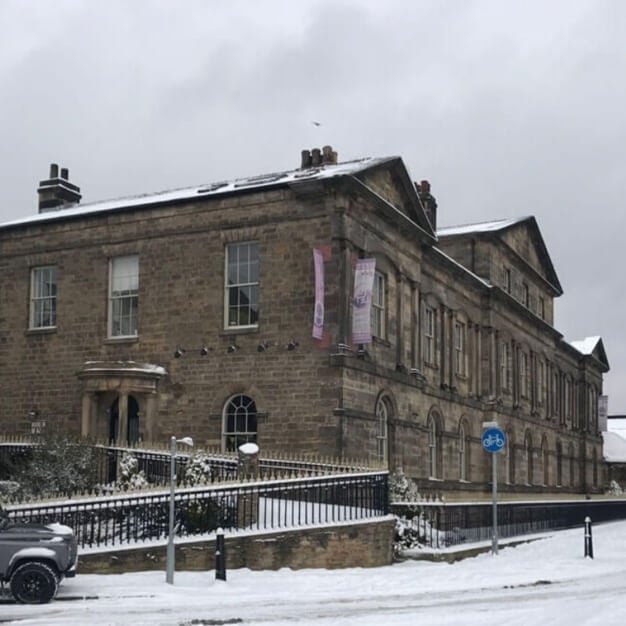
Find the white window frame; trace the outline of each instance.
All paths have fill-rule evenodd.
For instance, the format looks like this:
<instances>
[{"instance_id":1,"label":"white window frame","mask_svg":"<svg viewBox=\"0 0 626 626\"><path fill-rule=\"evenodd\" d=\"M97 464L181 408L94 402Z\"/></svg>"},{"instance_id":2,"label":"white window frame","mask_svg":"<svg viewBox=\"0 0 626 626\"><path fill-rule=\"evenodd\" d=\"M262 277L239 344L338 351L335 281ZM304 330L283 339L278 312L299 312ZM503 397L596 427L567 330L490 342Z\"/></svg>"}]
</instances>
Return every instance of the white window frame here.
<instances>
[{"instance_id":1,"label":"white window frame","mask_svg":"<svg viewBox=\"0 0 626 626\"><path fill-rule=\"evenodd\" d=\"M435 309L429 306L425 306L424 311L423 336L424 340L423 345L423 356L424 362L431 365L435 365L435 334L436 324Z\"/></svg>"},{"instance_id":2,"label":"white window frame","mask_svg":"<svg viewBox=\"0 0 626 626\"><path fill-rule=\"evenodd\" d=\"M543 360L538 360L537 365L537 402L538 406L544 406L545 390L546 386L545 382L545 378L546 366Z\"/></svg>"},{"instance_id":3,"label":"white window frame","mask_svg":"<svg viewBox=\"0 0 626 626\"><path fill-rule=\"evenodd\" d=\"M222 437L222 447L223 451L237 451L238 447L243 444L249 442L256 443L258 435L258 413L255 401L251 397L244 394L236 394L228 399L223 408ZM233 419L232 429L229 429L229 416ZM232 446L230 439L234 442ZM241 424L244 428L240 428Z\"/></svg>"},{"instance_id":4,"label":"white window frame","mask_svg":"<svg viewBox=\"0 0 626 626\"><path fill-rule=\"evenodd\" d=\"M437 478L438 443L437 420L431 415L429 426L429 472L430 478Z\"/></svg>"},{"instance_id":5,"label":"white window frame","mask_svg":"<svg viewBox=\"0 0 626 626\"><path fill-rule=\"evenodd\" d=\"M52 265L31 268L29 328L35 330L56 328L57 322L57 266L53 265Z\"/></svg>"},{"instance_id":6,"label":"white window frame","mask_svg":"<svg viewBox=\"0 0 626 626\"><path fill-rule=\"evenodd\" d=\"M376 407L376 422L377 426L376 437L376 456L379 463L386 465L388 461L388 435L389 405L388 400L383 397L378 399Z\"/></svg>"},{"instance_id":7,"label":"white window frame","mask_svg":"<svg viewBox=\"0 0 626 626\"><path fill-rule=\"evenodd\" d=\"M512 351L511 344L507 341L501 341L500 346L500 384L502 389L509 391L511 390L512 364Z\"/></svg>"},{"instance_id":8,"label":"white window frame","mask_svg":"<svg viewBox=\"0 0 626 626\"><path fill-rule=\"evenodd\" d=\"M512 270L509 268L505 268L504 271L504 289L509 295L512 291Z\"/></svg>"},{"instance_id":9,"label":"white window frame","mask_svg":"<svg viewBox=\"0 0 626 626\"><path fill-rule=\"evenodd\" d=\"M504 454L505 460L504 459L505 479L505 484L511 484L511 452L510 433L506 433L505 438Z\"/></svg>"},{"instance_id":10,"label":"white window frame","mask_svg":"<svg viewBox=\"0 0 626 626\"><path fill-rule=\"evenodd\" d=\"M529 358L527 353L523 349L520 353L520 393L521 397L525 398L529 398Z\"/></svg>"},{"instance_id":11,"label":"white window frame","mask_svg":"<svg viewBox=\"0 0 626 626\"><path fill-rule=\"evenodd\" d=\"M224 294L224 329L243 328L257 328L259 317L259 303L260 267L259 244L255 241L229 243L225 249ZM247 302L241 303L247 298Z\"/></svg>"},{"instance_id":12,"label":"white window frame","mask_svg":"<svg viewBox=\"0 0 626 626\"><path fill-rule=\"evenodd\" d=\"M371 328L372 336L385 340L386 338L386 276L380 272L376 271L374 277L371 308Z\"/></svg>"},{"instance_id":13,"label":"white window frame","mask_svg":"<svg viewBox=\"0 0 626 626\"><path fill-rule=\"evenodd\" d=\"M455 374L460 377L465 377L467 374L467 351L466 347L467 341L466 326L463 322L456 320L454 326L454 340L455 362Z\"/></svg>"},{"instance_id":14,"label":"white window frame","mask_svg":"<svg viewBox=\"0 0 626 626\"><path fill-rule=\"evenodd\" d=\"M467 470L466 447L466 439L465 428L462 423L459 428L458 438L459 454L459 479L462 481L467 481Z\"/></svg>"},{"instance_id":15,"label":"white window frame","mask_svg":"<svg viewBox=\"0 0 626 626\"><path fill-rule=\"evenodd\" d=\"M108 310L108 337L115 338L138 337L139 277L139 255L133 255L112 257L109 262L109 287Z\"/></svg>"}]
</instances>

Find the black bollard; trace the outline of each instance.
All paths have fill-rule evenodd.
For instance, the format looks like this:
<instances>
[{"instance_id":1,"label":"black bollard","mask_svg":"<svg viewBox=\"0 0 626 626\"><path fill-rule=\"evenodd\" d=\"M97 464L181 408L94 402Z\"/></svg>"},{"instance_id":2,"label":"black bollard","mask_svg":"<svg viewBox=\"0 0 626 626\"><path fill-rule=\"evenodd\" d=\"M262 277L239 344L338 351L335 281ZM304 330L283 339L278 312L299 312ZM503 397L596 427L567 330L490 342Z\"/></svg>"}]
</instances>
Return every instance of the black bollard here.
<instances>
[{"instance_id":1,"label":"black bollard","mask_svg":"<svg viewBox=\"0 0 626 626\"><path fill-rule=\"evenodd\" d=\"M215 579L226 581L226 554L223 528L218 528L216 536L215 570Z\"/></svg>"},{"instance_id":2,"label":"black bollard","mask_svg":"<svg viewBox=\"0 0 626 626\"><path fill-rule=\"evenodd\" d=\"M585 558L588 557L593 559L593 552L592 529L592 525L591 520L589 516L587 516L584 521L585 525L585 531L584 554Z\"/></svg>"}]
</instances>

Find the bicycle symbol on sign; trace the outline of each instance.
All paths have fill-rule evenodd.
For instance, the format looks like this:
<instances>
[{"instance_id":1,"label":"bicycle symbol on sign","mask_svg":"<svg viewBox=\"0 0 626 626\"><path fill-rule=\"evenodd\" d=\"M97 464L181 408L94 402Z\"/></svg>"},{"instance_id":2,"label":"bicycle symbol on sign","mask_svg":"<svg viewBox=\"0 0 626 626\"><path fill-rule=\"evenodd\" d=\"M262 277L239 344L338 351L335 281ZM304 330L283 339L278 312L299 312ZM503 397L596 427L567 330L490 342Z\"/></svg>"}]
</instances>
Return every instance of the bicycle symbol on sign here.
<instances>
[{"instance_id":1,"label":"bicycle symbol on sign","mask_svg":"<svg viewBox=\"0 0 626 626\"><path fill-rule=\"evenodd\" d=\"M489 448L492 447L500 448L504 446L504 441L503 437L498 434L488 434L483 440L484 446Z\"/></svg>"},{"instance_id":2,"label":"bicycle symbol on sign","mask_svg":"<svg viewBox=\"0 0 626 626\"><path fill-rule=\"evenodd\" d=\"M485 431L482 436L482 444L484 449L489 452L497 452L505 446L506 439L503 431L498 428L491 428Z\"/></svg>"}]
</instances>

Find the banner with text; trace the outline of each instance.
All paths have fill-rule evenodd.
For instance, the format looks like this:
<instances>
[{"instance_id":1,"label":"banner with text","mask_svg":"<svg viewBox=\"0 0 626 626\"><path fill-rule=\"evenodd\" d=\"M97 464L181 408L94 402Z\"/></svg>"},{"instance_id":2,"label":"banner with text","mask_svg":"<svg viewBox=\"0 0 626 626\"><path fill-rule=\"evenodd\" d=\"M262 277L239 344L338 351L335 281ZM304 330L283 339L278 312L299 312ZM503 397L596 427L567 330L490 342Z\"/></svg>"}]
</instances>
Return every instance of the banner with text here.
<instances>
[{"instance_id":1,"label":"banner with text","mask_svg":"<svg viewBox=\"0 0 626 626\"><path fill-rule=\"evenodd\" d=\"M324 264L322 252L314 248L313 252L315 281L315 301L313 322L312 337L318 339L322 339L323 334L324 318Z\"/></svg>"},{"instance_id":2,"label":"banner with text","mask_svg":"<svg viewBox=\"0 0 626 626\"><path fill-rule=\"evenodd\" d=\"M371 343L371 312L372 294L376 263L375 259L358 259L356 263L355 271L352 326L352 342L355 344L367 344Z\"/></svg>"}]
</instances>

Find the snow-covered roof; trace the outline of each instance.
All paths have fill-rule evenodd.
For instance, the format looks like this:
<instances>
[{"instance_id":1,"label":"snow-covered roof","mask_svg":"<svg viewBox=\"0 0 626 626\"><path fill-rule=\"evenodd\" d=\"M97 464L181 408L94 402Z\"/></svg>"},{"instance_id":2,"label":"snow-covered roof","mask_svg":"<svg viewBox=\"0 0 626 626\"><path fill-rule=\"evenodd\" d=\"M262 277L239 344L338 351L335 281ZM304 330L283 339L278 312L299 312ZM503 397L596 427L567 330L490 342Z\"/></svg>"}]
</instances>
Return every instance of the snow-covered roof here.
<instances>
[{"instance_id":1,"label":"snow-covered roof","mask_svg":"<svg viewBox=\"0 0 626 626\"><path fill-rule=\"evenodd\" d=\"M601 338L598 336L594 336L592 337L588 337L582 340L578 340L570 342L570 346L571 345L582 354L587 355L591 355L596 347Z\"/></svg>"},{"instance_id":2,"label":"snow-covered roof","mask_svg":"<svg viewBox=\"0 0 626 626\"><path fill-rule=\"evenodd\" d=\"M247 189L255 189L304 181L326 179L339 176L354 174L362 170L388 161L397 157L366 158L334 164L325 164L304 169L299 169L211 183L201 185L90 203L74 205L63 209L52 210L0 224L0 228L78 217L94 213L122 210L128 208L215 196Z\"/></svg>"},{"instance_id":3,"label":"snow-covered roof","mask_svg":"<svg viewBox=\"0 0 626 626\"><path fill-rule=\"evenodd\" d=\"M438 248L435 247L431 249L436 253L445 258L450 262L462 270L462 271L487 287L492 287L490 282L482 278L454 259L448 255Z\"/></svg>"},{"instance_id":4,"label":"snow-covered roof","mask_svg":"<svg viewBox=\"0 0 626 626\"><path fill-rule=\"evenodd\" d=\"M604 458L607 462L626 463L626 439L614 432L609 431L602 433L603 441L603 454Z\"/></svg>"},{"instance_id":5,"label":"snow-covered roof","mask_svg":"<svg viewBox=\"0 0 626 626\"><path fill-rule=\"evenodd\" d=\"M518 218L500 219L500 220L469 224L438 228L436 233L438 237L441 237L466 234L485 232L498 231L528 219L528 217L520 217Z\"/></svg>"}]
</instances>

